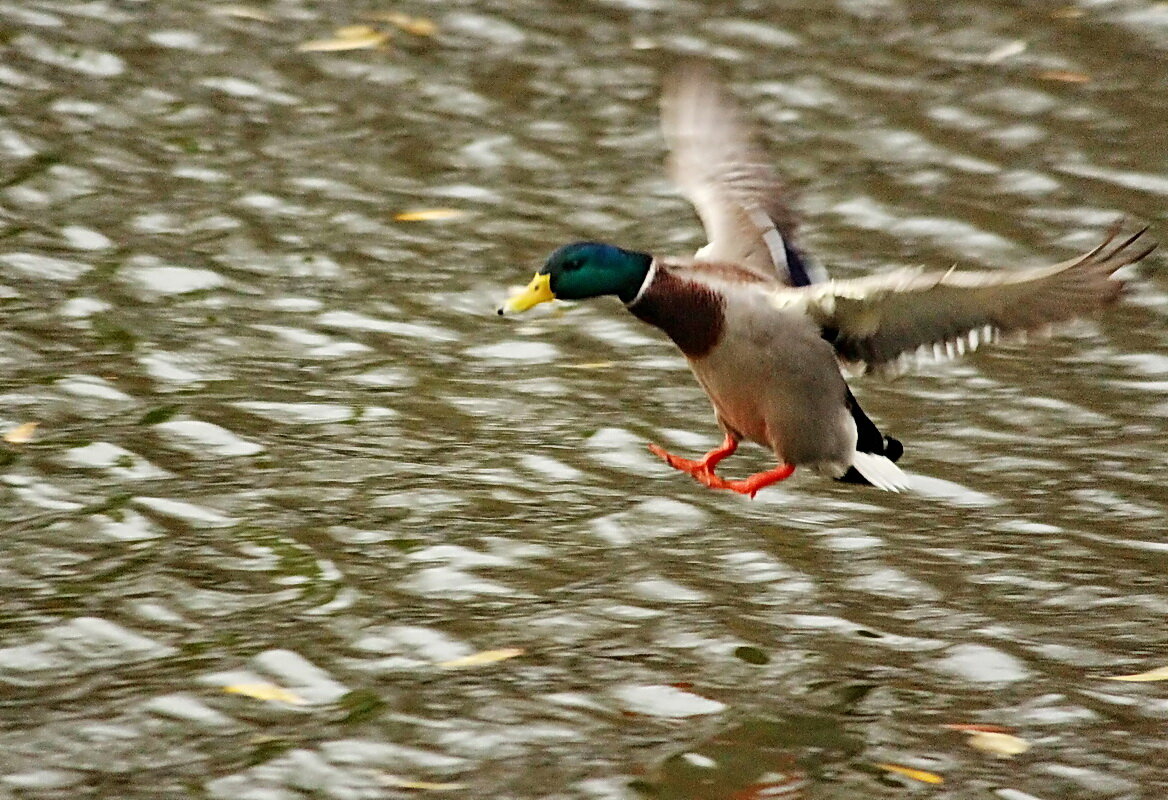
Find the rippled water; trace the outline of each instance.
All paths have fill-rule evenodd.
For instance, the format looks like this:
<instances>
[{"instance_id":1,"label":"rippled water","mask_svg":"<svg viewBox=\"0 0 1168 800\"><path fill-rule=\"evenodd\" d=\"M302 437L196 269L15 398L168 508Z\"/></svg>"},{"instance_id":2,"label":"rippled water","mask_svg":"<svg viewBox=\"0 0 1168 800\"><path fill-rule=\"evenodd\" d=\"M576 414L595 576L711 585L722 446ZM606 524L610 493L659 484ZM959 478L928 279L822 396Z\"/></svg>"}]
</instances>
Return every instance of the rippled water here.
<instances>
[{"instance_id":1,"label":"rippled water","mask_svg":"<svg viewBox=\"0 0 1168 800\"><path fill-rule=\"evenodd\" d=\"M0 3L0 429L38 422L32 442L3 444L0 797L275 798L424 795L480 797L754 797L1155 798L1168 791L1165 684L1105 681L1168 664L1168 538L1164 537L1168 343L1163 255L1152 256L1123 308L1039 343L998 347L956 364L931 365L892 383L862 378L855 388L874 419L904 441L917 492L896 497L803 474L750 500L706 490L651 458L648 440L697 454L720 439L705 400L670 344L608 302L499 321L492 308L555 244L586 236L682 254L701 244L698 223L664 178L655 107L661 73L683 53L709 57L760 120L779 169L799 191L806 246L841 277L902 264L1039 265L1089 247L1117 215L1165 228L1168 11L1155 1L940 4L891 0L715 4L622 0L587 3L156 3L13 0ZM296 50L311 41L389 10L432 19L435 36L398 31L384 48L324 54ZM1002 725L1032 746L1012 759L982 751L946 724ZM459 669L457 658L508 647L522 655ZM726 464L733 476L770 464L754 448ZM397 213L440 207L462 216L406 223Z\"/></svg>"}]
</instances>

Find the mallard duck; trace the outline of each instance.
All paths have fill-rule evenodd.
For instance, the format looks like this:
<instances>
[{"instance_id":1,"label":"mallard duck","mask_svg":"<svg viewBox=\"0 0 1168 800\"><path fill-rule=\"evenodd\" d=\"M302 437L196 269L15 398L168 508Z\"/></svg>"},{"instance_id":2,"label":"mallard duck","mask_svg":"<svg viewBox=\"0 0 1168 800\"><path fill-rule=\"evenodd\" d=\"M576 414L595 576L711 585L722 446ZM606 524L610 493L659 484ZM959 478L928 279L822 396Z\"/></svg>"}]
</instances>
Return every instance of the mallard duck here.
<instances>
[{"instance_id":1,"label":"mallard duck","mask_svg":"<svg viewBox=\"0 0 1168 800\"><path fill-rule=\"evenodd\" d=\"M498 313L520 312L553 299L578 300L614 294L634 316L662 330L679 347L712 405L725 441L699 459L686 459L649 444L655 455L709 487L751 495L790 476L799 465L837 479L899 492L908 485L896 462L904 451L899 441L883 435L857 404L840 368L889 371L907 356L923 350L940 355L958 355L1000 335L1036 331L1116 302L1124 285L1112 273L1145 257L1156 245L1140 232L1119 242L1117 225L1096 249L1050 267L973 272L906 269L854 280L828 280L795 243L796 224L783 189L730 96L705 67L686 66L666 81L661 114L672 178L695 207L709 240L691 259L668 258L595 241L570 243L553 252L525 289L505 302ZM746 439L773 450L780 465L740 480L724 480L714 469Z\"/></svg>"}]
</instances>

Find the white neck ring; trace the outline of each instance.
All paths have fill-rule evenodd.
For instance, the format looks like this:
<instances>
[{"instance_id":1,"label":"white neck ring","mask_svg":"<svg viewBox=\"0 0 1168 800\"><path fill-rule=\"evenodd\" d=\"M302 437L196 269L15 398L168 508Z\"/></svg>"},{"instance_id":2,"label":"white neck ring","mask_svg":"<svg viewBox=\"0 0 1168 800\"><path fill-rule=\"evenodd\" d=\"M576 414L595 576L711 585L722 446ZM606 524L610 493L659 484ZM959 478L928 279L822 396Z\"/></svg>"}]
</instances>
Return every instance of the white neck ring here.
<instances>
[{"instance_id":1,"label":"white neck ring","mask_svg":"<svg viewBox=\"0 0 1168 800\"><path fill-rule=\"evenodd\" d=\"M632 307L640 300L655 277L658 268L656 259L653 259L640 287L633 299L626 303L626 307Z\"/></svg>"}]
</instances>

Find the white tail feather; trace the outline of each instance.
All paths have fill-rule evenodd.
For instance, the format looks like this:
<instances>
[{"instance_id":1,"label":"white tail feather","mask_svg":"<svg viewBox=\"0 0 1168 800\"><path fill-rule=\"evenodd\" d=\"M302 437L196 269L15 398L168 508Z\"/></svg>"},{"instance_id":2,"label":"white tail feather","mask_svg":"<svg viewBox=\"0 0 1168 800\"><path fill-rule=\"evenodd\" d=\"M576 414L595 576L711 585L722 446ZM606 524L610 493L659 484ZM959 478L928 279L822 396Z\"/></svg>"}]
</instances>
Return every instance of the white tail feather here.
<instances>
[{"instance_id":1,"label":"white tail feather","mask_svg":"<svg viewBox=\"0 0 1168 800\"><path fill-rule=\"evenodd\" d=\"M882 455L860 452L854 452L852 466L875 487L886 491L897 492L910 488L907 477L890 459Z\"/></svg>"}]
</instances>

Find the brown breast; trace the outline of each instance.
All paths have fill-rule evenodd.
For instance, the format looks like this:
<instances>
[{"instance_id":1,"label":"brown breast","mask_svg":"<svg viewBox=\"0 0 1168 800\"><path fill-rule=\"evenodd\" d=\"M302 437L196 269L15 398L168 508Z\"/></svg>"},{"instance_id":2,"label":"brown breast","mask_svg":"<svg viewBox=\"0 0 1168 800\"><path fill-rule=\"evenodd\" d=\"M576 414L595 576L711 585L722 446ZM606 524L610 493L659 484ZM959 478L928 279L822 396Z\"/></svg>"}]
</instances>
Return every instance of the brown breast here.
<instances>
[{"instance_id":1,"label":"brown breast","mask_svg":"<svg viewBox=\"0 0 1168 800\"><path fill-rule=\"evenodd\" d=\"M629 307L630 312L642 320L663 330L690 359L700 358L710 352L720 340L725 325L723 296L703 283L685 276L686 268L676 270L659 264L651 283Z\"/></svg>"}]
</instances>

